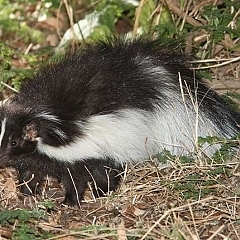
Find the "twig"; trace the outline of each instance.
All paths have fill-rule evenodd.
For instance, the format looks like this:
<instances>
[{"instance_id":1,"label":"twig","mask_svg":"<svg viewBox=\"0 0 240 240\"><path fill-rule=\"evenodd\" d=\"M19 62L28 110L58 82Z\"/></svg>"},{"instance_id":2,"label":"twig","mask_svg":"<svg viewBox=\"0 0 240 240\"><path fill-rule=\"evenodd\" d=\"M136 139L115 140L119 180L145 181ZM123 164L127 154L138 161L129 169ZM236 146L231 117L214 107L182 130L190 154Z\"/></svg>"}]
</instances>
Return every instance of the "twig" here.
<instances>
[{"instance_id":1,"label":"twig","mask_svg":"<svg viewBox=\"0 0 240 240\"><path fill-rule=\"evenodd\" d=\"M171 213L177 210L180 210L186 207L187 207L198 204L204 202L214 199L214 198L212 195L211 197L190 203L189 203L185 205L170 209L164 212L164 214L153 224L140 240L144 240L155 227L166 217Z\"/></svg>"},{"instance_id":2,"label":"twig","mask_svg":"<svg viewBox=\"0 0 240 240\"><path fill-rule=\"evenodd\" d=\"M13 88L7 84L1 81L0 83L11 90L17 93L19 92L19 91Z\"/></svg>"},{"instance_id":3,"label":"twig","mask_svg":"<svg viewBox=\"0 0 240 240\"><path fill-rule=\"evenodd\" d=\"M143 7L144 3L145 0L141 0L138 7L137 7L135 16L136 16L135 22L134 23L133 34L133 38L134 38L137 32L138 26L139 28L140 17L141 11Z\"/></svg>"},{"instance_id":4,"label":"twig","mask_svg":"<svg viewBox=\"0 0 240 240\"><path fill-rule=\"evenodd\" d=\"M214 68L230 64L230 63L235 62L240 60L240 56L238 57L236 57L229 60L221 63L208 66L198 67L194 68L196 67L190 68L193 69L203 69ZM202 60L198 61L191 61L191 63L203 62L205 61L201 61ZM206 60L205 62L207 62Z\"/></svg>"}]
</instances>

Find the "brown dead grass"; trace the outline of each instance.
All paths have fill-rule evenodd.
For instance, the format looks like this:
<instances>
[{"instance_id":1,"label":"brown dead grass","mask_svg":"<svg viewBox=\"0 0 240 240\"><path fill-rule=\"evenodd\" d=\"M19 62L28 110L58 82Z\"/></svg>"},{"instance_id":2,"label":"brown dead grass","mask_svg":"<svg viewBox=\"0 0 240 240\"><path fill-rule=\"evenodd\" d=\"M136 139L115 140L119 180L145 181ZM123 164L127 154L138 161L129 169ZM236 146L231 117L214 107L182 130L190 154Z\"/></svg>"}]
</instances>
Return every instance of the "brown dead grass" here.
<instances>
[{"instance_id":1,"label":"brown dead grass","mask_svg":"<svg viewBox=\"0 0 240 240\"><path fill-rule=\"evenodd\" d=\"M90 190L86 192L85 200L79 208L60 205L63 193L60 185L52 179L45 183L43 196L31 197L24 197L16 189L13 172L7 169L1 171L0 195L2 200L1 204L3 209L32 209L40 206L43 201L55 201L55 209L48 212L49 220L37 222L35 227L48 231L55 235L51 239L69 239L126 239L126 237L134 236L138 239L240 239L240 227L238 222L240 217L239 176L239 159L236 158L224 165L224 169L228 170L228 173L210 174L221 165L216 164L200 166L196 164L184 164L172 162L166 167L159 167L154 159L145 166L138 166L127 169L125 177L117 192L111 193L105 197L97 199L93 198ZM184 196L187 191L191 194L191 188L180 188L192 180L191 176L197 173L199 178L194 180L196 184L192 192L192 197L185 198ZM10 233L14 230L14 226L10 226L3 231ZM210 182L204 185L206 181Z\"/></svg>"}]
</instances>

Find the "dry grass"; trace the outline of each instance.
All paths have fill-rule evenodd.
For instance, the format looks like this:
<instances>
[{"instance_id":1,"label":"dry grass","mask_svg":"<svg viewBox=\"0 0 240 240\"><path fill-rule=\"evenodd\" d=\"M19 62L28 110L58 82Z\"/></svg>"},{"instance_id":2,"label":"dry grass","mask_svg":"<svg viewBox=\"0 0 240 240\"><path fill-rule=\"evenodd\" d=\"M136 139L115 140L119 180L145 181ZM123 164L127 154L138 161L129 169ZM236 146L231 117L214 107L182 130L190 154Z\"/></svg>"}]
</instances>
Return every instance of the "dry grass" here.
<instances>
[{"instance_id":1,"label":"dry grass","mask_svg":"<svg viewBox=\"0 0 240 240\"><path fill-rule=\"evenodd\" d=\"M157 166L157 161L153 160L144 166L137 166L127 169L124 179L117 192L111 193L105 197L97 199L93 198L90 190L86 192L85 201L78 209L61 205L62 195L62 188L52 179L45 183L43 196L31 197L23 197L16 189L12 171L6 169L1 171L1 189L2 209L44 209L42 201L54 201L55 209L47 212L49 220L41 220L36 223L35 227L53 233L54 237L48 239L126 239L133 235L137 239L240 239L240 227L238 222L240 217L239 176L239 158L234 159L224 164L208 164L200 166L196 164L182 164L178 159L169 162L168 166ZM14 225L4 229L10 236L14 229ZM1 233L4 231L0 228Z\"/></svg>"},{"instance_id":2,"label":"dry grass","mask_svg":"<svg viewBox=\"0 0 240 240\"><path fill-rule=\"evenodd\" d=\"M153 21L153 25L157 26L163 15L165 8L170 9L172 21L177 32L181 35L186 25L192 25L190 26L196 29L188 33L185 39L185 53L188 54L197 53L198 60L194 61L193 69L209 69L212 76L212 80L210 84L213 88L221 93L228 91L237 92L239 93L240 85L239 81L240 77L239 75L240 71L240 37L231 38L231 36L221 24L221 15L207 21L203 14L203 7L215 7L222 6L225 1L221 0L190 1L183 1L181 5L179 0L160 0L154 9L152 17ZM227 28L238 31L238 24L240 13L240 9L234 13L227 26ZM219 26L211 31L207 31L206 28L209 24L209 22L218 22ZM215 33L218 29L222 29L223 36L221 40L214 42L213 37L220 33ZM140 9L143 5L140 5L139 9L136 13L136 21L135 23L136 27L139 25L138 20L141 13ZM229 8L229 17L233 9L234 8ZM232 3L236 2L238 2L233 0ZM141 1L142 4L145 1Z\"/></svg>"}]
</instances>

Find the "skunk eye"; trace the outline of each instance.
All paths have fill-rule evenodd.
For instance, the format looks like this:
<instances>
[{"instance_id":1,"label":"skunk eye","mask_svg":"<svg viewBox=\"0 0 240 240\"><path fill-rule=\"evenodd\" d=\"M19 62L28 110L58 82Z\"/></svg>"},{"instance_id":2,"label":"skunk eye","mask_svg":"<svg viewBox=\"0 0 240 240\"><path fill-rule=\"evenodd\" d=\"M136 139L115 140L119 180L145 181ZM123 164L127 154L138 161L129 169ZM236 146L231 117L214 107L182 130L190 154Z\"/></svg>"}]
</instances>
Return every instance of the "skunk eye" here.
<instances>
[{"instance_id":1,"label":"skunk eye","mask_svg":"<svg viewBox=\"0 0 240 240\"><path fill-rule=\"evenodd\" d=\"M17 142L18 141L14 140L10 142L11 147L16 147L17 146Z\"/></svg>"}]
</instances>

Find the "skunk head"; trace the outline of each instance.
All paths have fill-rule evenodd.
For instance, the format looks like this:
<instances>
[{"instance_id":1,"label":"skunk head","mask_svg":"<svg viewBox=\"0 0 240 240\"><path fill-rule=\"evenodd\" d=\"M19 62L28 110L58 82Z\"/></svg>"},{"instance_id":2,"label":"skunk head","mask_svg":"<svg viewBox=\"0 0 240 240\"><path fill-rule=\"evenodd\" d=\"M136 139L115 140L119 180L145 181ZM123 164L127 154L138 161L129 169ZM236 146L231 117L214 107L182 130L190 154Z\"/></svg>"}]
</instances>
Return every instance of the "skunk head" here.
<instances>
[{"instance_id":1,"label":"skunk head","mask_svg":"<svg viewBox=\"0 0 240 240\"><path fill-rule=\"evenodd\" d=\"M36 143L27 139L24 132L26 132L26 126L28 126L31 115L28 109L23 109L16 105L9 103L4 104L4 106L1 106L0 115L0 166L4 166L6 164L5 161L9 161L12 157L21 155L22 154L34 151L36 147Z\"/></svg>"},{"instance_id":2,"label":"skunk head","mask_svg":"<svg viewBox=\"0 0 240 240\"><path fill-rule=\"evenodd\" d=\"M36 113L34 109L29 108L25 108L13 102L6 102L0 109L0 166L3 166L5 161L10 161L11 158L19 156L23 154L33 152L37 150L37 146L39 141L43 142L48 145L55 146L63 145L68 139L67 135L61 127L61 121L55 116L47 112Z\"/></svg>"}]
</instances>

